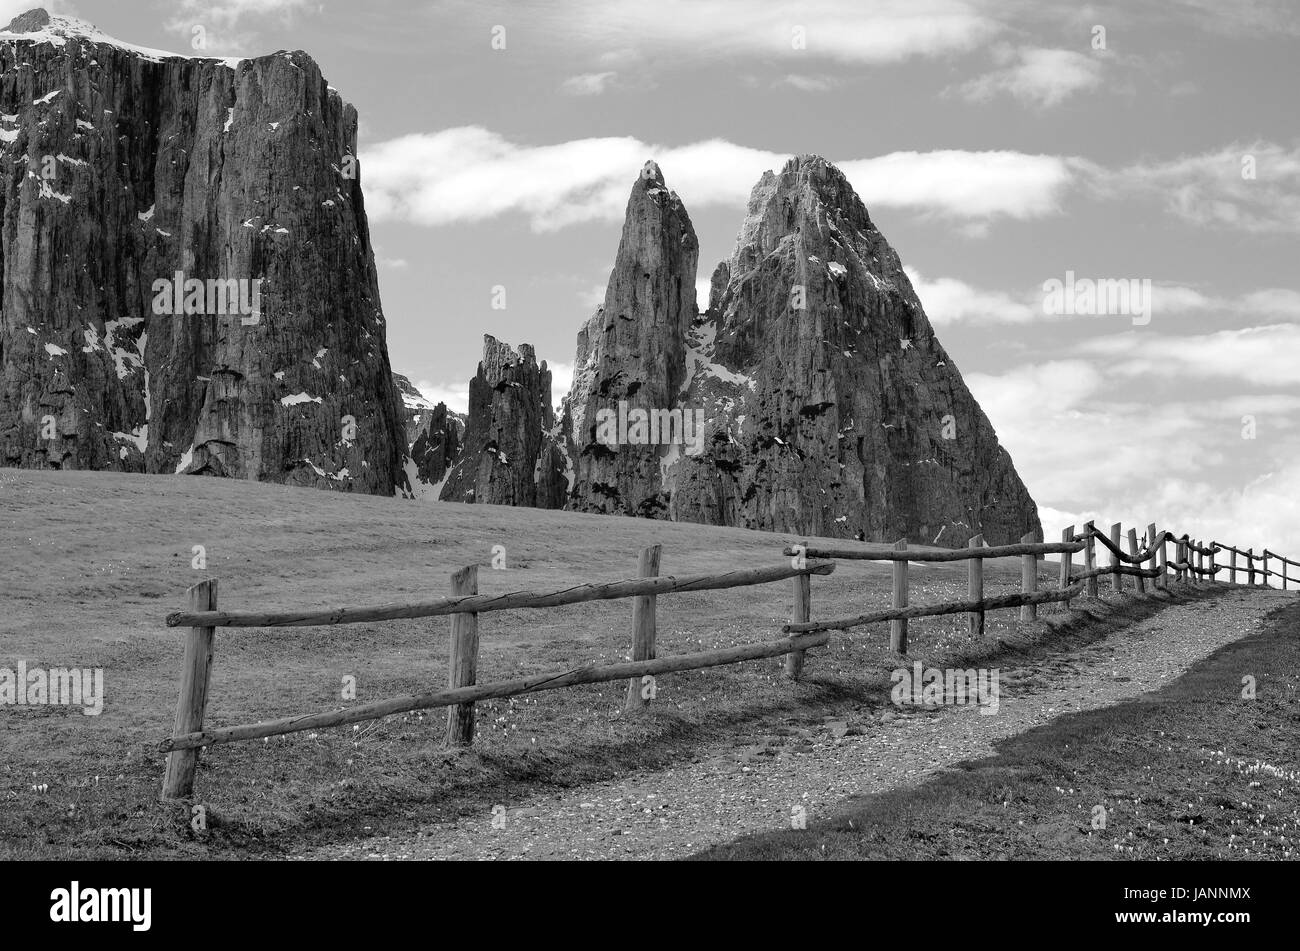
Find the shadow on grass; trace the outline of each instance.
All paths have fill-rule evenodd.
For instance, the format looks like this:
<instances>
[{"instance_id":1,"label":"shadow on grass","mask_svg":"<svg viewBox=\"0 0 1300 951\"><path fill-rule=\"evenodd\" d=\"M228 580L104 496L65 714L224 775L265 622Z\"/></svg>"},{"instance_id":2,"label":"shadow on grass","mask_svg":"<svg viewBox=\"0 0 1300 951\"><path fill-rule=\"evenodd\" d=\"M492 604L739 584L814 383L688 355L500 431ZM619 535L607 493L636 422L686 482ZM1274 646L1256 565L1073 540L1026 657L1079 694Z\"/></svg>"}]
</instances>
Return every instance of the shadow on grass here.
<instances>
[{"instance_id":1,"label":"shadow on grass","mask_svg":"<svg viewBox=\"0 0 1300 951\"><path fill-rule=\"evenodd\" d=\"M891 709L889 671L917 660L932 666L1015 666L1033 676L1080 647L1114 635L1171 604L1215 598L1223 589L1209 588L1077 602L1074 613L1044 613L1039 622L991 636L978 645L906 656L873 653L863 665L832 664L826 650L853 650L884 636L885 624L834 636L829 648L810 651L803 682L780 682L776 661L766 678L707 678L708 672L675 674L676 689L687 695L704 685L709 702L680 712L665 702L637 714L578 721L548 720L544 746L518 742L486 752L448 750L441 745L443 712L376 721L364 745L336 736L314 743L304 734L261 743L238 743L217 747L201 761L193 803L159 804L160 758L152 748L137 747L124 754L118 775L77 806L34 798L24 810L0 813L0 858L276 858L322 846L410 832L463 816L491 816L492 805L711 756L735 755L766 735L810 734L826 729L825 720L845 720L864 732L881 729L880 714ZM611 697L589 686L570 708L620 702L620 684ZM207 829L192 828L194 804L204 806ZM479 707L485 727L488 709Z\"/></svg>"},{"instance_id":2,"label":"shadow on grass","mask_svg":"<svg viewBox=\"0 0 1300 951\"><path fill-rule=\"evenodd\" d=\"M852 680L817 672L817 651L810 652L804 680L783 696L766 695L746 702L736 697L689 718L665 707L620 717L618 737L590 741L579 731L548 737L547 746L495 754L439 749L406 768L381 788L370 785L344 788L326 801L315 801L282 824L259 812L223 820L218 816L204 845L214 851L237 850L242 854L282 855L332 843L414 830L431 823L472 815L490 816L493 804L609 779L634 771L653 771L721 747L743 747L765 733L796 732L819 728L828 717L878 721L882 711L891 710L889 673L896 664L918 660L938 666L1033 665L1111 636L1171 605L1215 597L1222 589L1206 588L1080 603L1082 610L1044 615L1037 624L1023 625L1013 634L990 638L981 646L929 656L896 657L869 675ZM886 626L878 625L853 637L879 636Z\"/></svg>"},{"instance_id":3,"label":"shadow on grass","mask_svg":"<svg viewBox=\"0 0 1300 951\"><path fill-rule=\"evenodd\" d=\"M1115 706L1064 716L999 743L996 756L961 763L920 786L849 799L832 817L803 829L753 835L704 851L693 858L720 860L1146 859L1175 860L1293 858L1300 831L1300 725L1297 680L1300 663L1300 605L1287 605L1272 613L1261 630L1221 648L1163 689ZM1253 677L1255 698L1243 698L1243 677Z\"/></svg>"}]
</instances>

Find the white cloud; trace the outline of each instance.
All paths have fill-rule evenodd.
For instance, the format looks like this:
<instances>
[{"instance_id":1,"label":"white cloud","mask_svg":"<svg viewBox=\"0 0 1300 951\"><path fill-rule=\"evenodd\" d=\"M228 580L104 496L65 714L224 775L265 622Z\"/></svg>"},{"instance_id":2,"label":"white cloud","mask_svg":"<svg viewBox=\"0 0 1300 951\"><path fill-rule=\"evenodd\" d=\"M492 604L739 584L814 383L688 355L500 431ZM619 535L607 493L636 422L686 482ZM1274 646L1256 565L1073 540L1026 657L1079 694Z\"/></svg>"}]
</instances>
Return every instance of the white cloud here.
<instances>
[{"instance_id":1,"label":"white cloud","mask_svg":"<svg viewBox=\"0 0 1300 951\"><path fill-rule=\"evenodd\" d=\"M256 32L248 28L248 21L270 17L275 17L279 23L288 24L294 14L309 7L308 0L173 0L172 15L165 23L166 30L193 39L195 27L203 27L207 51L244 51L255 40Z\"/></svg>"},{"instance_id":2,"label":"white cloud","mask_svg":"<svg viewBox=\"0 0 1300 951\"><path fill-rule=\"evenodd\" d=\"M1300 324L1277 324L1182 337L1134 331L1084 342L1080 347L1081 352L1112 358L1115 372L1131 377L1184 377L1188 379L1229 378L1265 386L1300 386L1300 366L1294 357L1300 350Z\"/></svg>"},{"instance_id":3,"label":"white cloud","mask_svg":"<svg viewBox=\"0 0 1300 951\"><path fill-rule=\"evenodd\" d=\"M374 249L375 260L377 267L395 270L406 269L409 265L407 260L403 258L389 256L383 247L376 245Z\"/></svg>"},{"instance_id":4,"label":"white cloud","mask_svg":"<svg viewBox=\"0 0 1300 951\"><path fill-rule=\"evenodd\" d=\"M529 6L497 4L498 12L508 11L514 22L532 22L596 56L612 49L634 48L652 56L705 61L775 57L856 64L894 63L913 57L937 57L972 50L1003 29L975 0L876 0L866 5L857 0L805 0L799 3L756 3L751 0L698 0L646 3L641 0L563 0Z\"/></svg>"},{"instance_id":5,"label":"white cloud","mask_svg":"<svg viewBox=\"0 0 1300 951\"><path fill-rule=\"evenodd\" d=\"M552 377L552 399L554 404L558 406L571 387L574 373L573 363L560 361L546 361Z\"/></svg>"},{"instance_id":6,"label":"white cloud","mask_svg":"<svg viewBox=\"0 0 1300 951\"><path fill-rule=\"evenodd\" d=\"M980 290L958 279L942 277L927 281L917 269L905 266L904 270L912 284L931 323L937 326L959 323L1023 323L1043 316L1042 309L1033 307L1027 301L999 291Z\"/></svg>"},{"instance_id":7,"label":"white cloud","mask_svg":"<svg viewBox=\"0 0 1300 951\"><path fill-rule=\"evenodd\" d=\"M593 284L577 293L581 305L593 311L604 303L607 287L607 282L593 283Z\"/></svg>"},{"instance_id":8,"label":"white cloud","mask_svg":"<svg viewBox=\"0 0 1300 951\"><path fill-rule=\"evenodd\" d=\"M790 87L805 92L821 92L828 91L838 86L840 81L828 76L795 74L788 74L778 80L776 84Z\"/></svg>"},{"instance_id":9,"label":"white cloud","mask_svg":"<svg viewBox=\"0 0 1300 951\"><path fill-rule=\"evenodd\" d=\"M900 207L963 218L985 219L1003 216L1019 219L1038 218L1058 211L1059 200L1076 176L1070 160L1055 156L1029 154L1011 151L983 151L942 150L929 152L895 152L881 157L837 163L869 208L879 206Z\"/></svg>"},{"instance_id":10,"label":"white cloud","mask_svg":"<svg viewBox=\"0 0 1300 951\"><path fill-rule=\"evenodd\" d=\"M621 220L630 187L646 158L654 157L689 209L721 205L741 210L762 171L781 168L789 156L714 139L669 148L630 137L576 139L551 145L523 145L482 127L469 126L409 135L379 143L362 153L368 209L374 221L399 219L434 226L486 220L503 215L523 215L535 231L545 232L584 222ZM1084 186L1097 198L1123 202L1138 197L1163 201L1173 215L1196 224L1264 233L1300 233L1300 145L1289 150L1266 142L1247 146L1230 146L1213 153L1110 169L1080 158L1008 151L966 151L894 152L874 158L833 159L869 208L887 207L944 218L969 237L986 236L990 223L1001 219L1032 220L1058 213L1066 195ZM1242 158L1253 156L1257 178L1242 179Z\"/></svg>"},{"instance_id":11,"label":"white cloud","mask_svg":"<svg viewBox=\"0 0 1300 951\"><path fill-rule=\"evenodd\" d=\"M580 74L570 77L561 84L561 91L571 95L582 96L598 95L605 91L617 74L612 71Z\"/></svg>"},{"instance_id":12,"label":"white cloud","mask_svg":"<svg viewBox=\"0 0 1300 951\"><path fill-rule=\"evenodd\" d=\"M1290 289L1272 288L1252 292L1243 298L1243 308L1248 312L1267 316L1300 319L1300 291Z\"/></svg>"},{"instance_id":13,"label":"white cloud","mask_svg":"<svg viewBox=\"0 0 1300 951\"><path fill-rule=\"evenodd\" d=\"M964 83L957 91L971 101L987 101L1000 94L1008 94L1024 103L1047 108L1057 105L1077 92L1099 86L1102 79L1101 61L1097 56L1064 49L1023 48L1013 51L1004 49L996 56L1004 64L1001 68Z\"/></svg>"},{"instance_id":14,"label":"white cloud","mask_svg":"<svg viewBox=\"0 0 1300 951\"><path fill-rule=\"evenodd\" d=\"M378 144L362 153L368 212L375 221L398 219L434 226L486 220L505 214L525 215L534 231L550 231L586 221L621 221L631 185L645 160L654 156L689 210L718 204L743 209L753 186L764 170L782 168L788 156L715 139L674 147L655 146L631 137L589 138L542 146L520 145L482 127L459 127L435 133L414 133ZM1057 211L1059 196L1075 178L1069 159L1004 151L974 152L947 150L927 153L907 152L837 163L869 207L890 206L955 218L1034 218Z\"/></svg>"},{"instance_id":15,"label":"white cloud","mask_svg":"<svg viewBox=\"0 0 1300 951\"><path fill-rule=\"evenodd\" d=\"M1300 144L1288 148L1271 142L1261 141L1250 143L1234 143L1216 151L1184 156L1171 160L1143 162L1112 171L1096 169L1090 183L1100 196L1108 198L1127 198L1135 195L1163 201L1167 210L1179 218L1198 225L1260 233L1300 233Z\"/></svg>"},{"instance_id":16,"label":"white cloud","mask_svg":"<svg viewBox=\"0 0 1300 951\"><path fill-rule=\"evenodd\" d=\"M710 277L696 278L696 298L698 310L702 313L707 310L709 306L712 287L712 282Z\"/></svg>"},{"instance_id":17,"label":"white cloud","mask_svg":"<svg viewBox=\"0 0 1300 951\"><path fill-rule=\"evenodd\" d=\"M428 400L435 404L439 402L445 403L450 410L461 413L468 413L468 383L453 384L435 383L425 380L419 380L412 385Z\"/></svg>"},{"instance_id":18,"label":"white cloud","mask_svg":"<svg viewBox=\"0 0 1300 951\"><path fill-rule=\"evenodd\" d=\"M1291 0L1235 0L1229 3L1222 0L1175 0L1175 5L1183 10L1197 26L1212 32L1254 38L1265 35L1286 34L1300 37L1300 19Z\"/></svg>"},{"instance_id":19,"label":"white cloud","mask_svg":"<svg viewBox=\"0 0 1300 951\"><path fill-rule=\"evenodd\" d=\"M1221 383L1189 376L1179 377L1173 388L1174 399L1157 399L1148 377L1139 391L1105 360L1071 359L1019 366L1002 374L970 373L965 380L990 419L1039 507L1047 538L1056 538L1063 527L1093 518L1101 525L1117 521L1142 527L1153 520L1165 527L1246 547L1266 545L1283 553L1300 553L1300 504L1292 488L1300 475L1300 443L1295 436L1300 420L1300 395L1293 393L1223 395ZM1249 412L1259 421L1258 441L1246 442L1241 438L1241 417ZM1247 450L1260 461L1243 467L1239 460ZM1263 476L1242 481L1239 472L1265 472Z\"/></svg>"},{"instance_id":20,"label":"white cloud","mask_svg":"<svg viewBox=\"0 0 1300 951\"><path fill-rule=\"evenodd\" d=\"M960 279L948 277L928 278L910 265L904 268L932 324L940 326L962 323L976 325L1023 323L1035 320L1064 321L1072 317L1048 311L1044 304L1045 294L1040 285L1030 290L1012 293L978 288ZM1235 296L1215 295L1195 287L1165 282L1153 282L1151 289L1151 312L1153 319L1202 314L1225 318L1258 320L1264 318L1300 321L1300 291L1284 288L1266 288ZM1109 276L1076 275L1074 279L1106 280ZM1078 315L1080 319L1094 319L1087 315ZM1141 280L1126 275L1123 280ZM1065 275L1053 277L1063 282Z\"/></svg>"}]
</instances>

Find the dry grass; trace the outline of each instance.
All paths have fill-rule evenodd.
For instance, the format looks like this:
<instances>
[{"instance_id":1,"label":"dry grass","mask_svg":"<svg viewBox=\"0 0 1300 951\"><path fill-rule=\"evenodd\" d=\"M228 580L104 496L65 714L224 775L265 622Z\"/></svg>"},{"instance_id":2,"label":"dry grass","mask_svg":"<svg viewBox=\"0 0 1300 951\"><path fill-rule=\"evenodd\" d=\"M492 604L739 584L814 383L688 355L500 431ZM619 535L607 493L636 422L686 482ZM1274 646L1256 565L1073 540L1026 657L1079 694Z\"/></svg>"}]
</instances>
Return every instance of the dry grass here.
<instances>
[{"instance_id":1,"label":"dry grass","mask_svg":"<svg viewBox=\"0 0 1300 951\"><path fill-rule=\"evenodd\" d=\"M157 804L163 758L154 747L171 730L182 636L162 619L185 606L185 588L204 577L217 577L224 609L350 606L440 597L457 567L479 563L481 591L537 590L634 576L639 547L661 542L664 574L706 573L781 562L781 548L798 538L743 530L501 507L419 503L212 479L0 470L0 518L6 543L0 554L0 665L105 667L106 704L97 718L59 707L0 707L4 752L0 765L0 857L228 857L289 854L314 843L416 825L463 810L487 810L513 787L576 783L695 754L703 745L741 739L761 723L799 722L886 702L891 657L884 625L833 639L829 648L810 651L805 684L783 680L780 658L663 677L650 715L622 716L623 683L591 685L480 705L476 752L459 755L442 750L445 713L413 714L346 729L215 747L204 757L194 800L209 809L209 831L194 834L182 809ZM336 708L344 675L357 677L359 703L445 685L448 618L318 628L218 630L208 725L221 726ZM629 647L630 603L617 601L481 616L480 682L624 659ZM790 613L789 583L659 598L659 655L772 639ZM888 563L843 563L833 576L813 579L813 619L854 614L889 603ZM1012 610L990 615L986 642L972 643L961 615L911 622L912 658L926 660L980 653L1021 629ZM965 564L912 568L912 604L965 597ZM1019 561L986 562L986 594L1018 590ZM490 570L493 545L506 546L507 570ZM206 546L207 571L190 567L194 545ZM1043 564L1044 585L1057 568Z\"/></svg>"}]
</instances>

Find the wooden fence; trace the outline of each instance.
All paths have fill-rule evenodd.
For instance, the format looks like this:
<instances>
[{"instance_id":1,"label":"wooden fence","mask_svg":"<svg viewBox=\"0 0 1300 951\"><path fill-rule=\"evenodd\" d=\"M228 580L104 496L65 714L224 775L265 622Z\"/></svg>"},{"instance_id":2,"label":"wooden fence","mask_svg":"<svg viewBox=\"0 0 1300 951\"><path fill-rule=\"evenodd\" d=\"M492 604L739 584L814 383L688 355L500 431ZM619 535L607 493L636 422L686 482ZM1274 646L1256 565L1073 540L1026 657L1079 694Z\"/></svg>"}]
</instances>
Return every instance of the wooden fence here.
<instances>
[{"instance_id":1,"label":"wooden fence","mask_svg":"<svg viewBox=\"0 0 1300 951\"><path fill-rule=\"evenodd\" d=\"M788 678L801 677L807 649L828 644L829 632L889 621L891 650L906 653L909 618L966 613L973 634L983 634L986 611L1019 607L1021 621L1036 620L1038 605L1098 596L1098 580L1107 576L1114 591L1123 591L1125 577L1133 577L1140 594L1150 578L1154 589L1165 589L1171 571L1176 582L1204 584L1226 566L1216 564L1216 552L1229 550L1231 582L1236 584L1237 556L1245 557L1248 584L1279 575L1287 585L1286 565L1300 566L1265 549L1261 556L1214 542L1207 546L1149 525L1140 551L1135 529L1128 530L1126 553L1119 523L1112 526L1108 537L1089 522L1080 534L1067 527L1060 542L1042 543L1031 533L1013 545L985 546L981 535L974 536L965 550L911 550L903 539L886 551L797 545L785 549L789 564L689 577L659 576L661 545L641 550L638 578L595 584L585 584L545 593L478 594L478 566L465 567L451 575L451 596L427 602L295 612L228 612L217 610L217 579L203 581L188 589L188 610L167 615L167 626L187 628L173 735L159 745L168 754L163 785L164 799L191 796L200 749L215 744L345 725L421 709L448 707L447 743L465 747L473 742L476 702L578 685L628 679L627 709L647 705L646 682L658 674L706 668L784 655ZM204 729L217 627L290 627L343 624L452 615L448 689L322 712L238 726ZM585 602L632 598L631 660L625 663L582 667L508 681L478 684L479 615L493 611L548 608ZM793 581L793 608L779 640L662 658L656 657L656 598L661 595L767 584L787 580ZM837 620L811 620L811 576L833 573L836 559L892 561L892 608ZM908 605L908 562L968 562L968 600L917 606ZM982 564L989 558L1021 557L1021 593L984 597ZM1059 583L1056 589L1038 590L1038 561L1046 554L1061 555ZM1097 544L1110 553L1107 567L1096 567ZM1073 555L1083 552L1084 571L1072 572ZM1270 557L1283 563L1281 574L1267 569ZM1177 547L1174 562L1166 561L1169 541Z\"/></svg>"}]
</instances>

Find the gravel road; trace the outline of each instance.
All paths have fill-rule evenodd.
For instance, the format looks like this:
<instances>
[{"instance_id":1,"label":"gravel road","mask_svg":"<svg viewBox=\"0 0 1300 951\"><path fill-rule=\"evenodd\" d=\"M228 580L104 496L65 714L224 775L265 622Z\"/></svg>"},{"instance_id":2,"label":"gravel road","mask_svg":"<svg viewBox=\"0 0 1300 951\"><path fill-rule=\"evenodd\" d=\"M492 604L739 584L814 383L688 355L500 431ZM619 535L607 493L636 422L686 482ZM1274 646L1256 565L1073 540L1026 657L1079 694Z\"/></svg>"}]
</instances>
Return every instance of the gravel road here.
<instances>
[{"instance_id":1,"label":"gravel road","mask_svg":"<svg viewBox=\"0 0 1300 951\"><path fill-rule=\"evenodd\" d=\"M887 713L856 736L841 719L793 735L756 737L754 746L705 750L697 761L548 794L484 806L482 816L431 825L415 833L325 846L294 858L315 859L676 859L747 833L788 828L800 807L810 822L852 795L916 784L959 761L991 755L995 742L1042 724L1059 715L1114 704L1157 689L1218 648L1252 632L1269 612L1295 596L1261 589L1227 588L1213 598L1174 605L1105 639L1033 668L1001 667L997 715L980 715L977 705L945 706L936 711Z\"/></svg>"}]
</instances>

